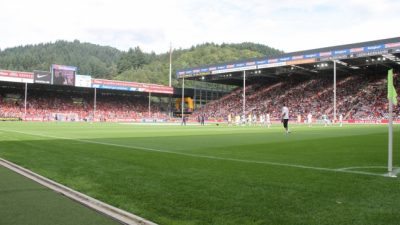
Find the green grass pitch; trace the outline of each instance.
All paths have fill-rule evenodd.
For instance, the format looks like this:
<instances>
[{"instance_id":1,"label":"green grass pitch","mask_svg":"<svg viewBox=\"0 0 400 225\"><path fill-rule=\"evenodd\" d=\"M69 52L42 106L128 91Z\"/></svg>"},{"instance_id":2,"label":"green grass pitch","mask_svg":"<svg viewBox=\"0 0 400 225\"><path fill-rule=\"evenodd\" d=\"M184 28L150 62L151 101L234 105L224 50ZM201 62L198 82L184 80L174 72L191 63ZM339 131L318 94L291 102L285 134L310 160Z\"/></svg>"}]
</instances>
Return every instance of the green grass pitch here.
<instances>
[{"instance_id":1,"label":"green grass pitch","mask_svg":"<svg viewBox=\"0 0 400 225\"><path fill-rule=\"evenodd\" d=\"M216 225L236 224L311 225L353 224L366 225L396 225L400 223L400 178L385 177L387 162L387 126L372 125L332 127L314 126L310 128L305 126L292 126L292 134L285 135L282 127L277 125L267 128L258 127L198 126L163 126L98 123L22 123L2 122L0 126L0 156L15 163L86 194L160 224L171 225L211 224ZM400 154L399 147L400 127L394 126L394 164L397 170L400 165Z\"/></svg>"},{"instance_id":2,"label":"green grass pitch","mask_svg":"<svg viewBox=\"0 0 400 225\"><path fill-rule=\"evenodd\" d=\"M66 197L55 192L4 167L0 166L0 224L3 225L52 225L119 225L121 224L106 216L89 209L77 202L71 200Z\"/></svg>"}]
</instances>

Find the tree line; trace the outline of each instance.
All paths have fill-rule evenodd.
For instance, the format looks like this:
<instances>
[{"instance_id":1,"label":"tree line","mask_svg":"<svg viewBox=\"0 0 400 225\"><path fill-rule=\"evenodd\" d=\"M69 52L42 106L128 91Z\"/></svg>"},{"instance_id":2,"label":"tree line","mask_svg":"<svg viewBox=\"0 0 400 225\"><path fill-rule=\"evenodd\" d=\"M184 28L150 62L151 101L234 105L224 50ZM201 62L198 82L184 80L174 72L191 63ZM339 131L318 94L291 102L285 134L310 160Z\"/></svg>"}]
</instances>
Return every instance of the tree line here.
<instances>
[{"instance_id":1,"label":"tree line","mask_svg":"<svg viewBox=\"0 0 400 225\"><path fill-rule=\"evenodd\" d=\"M165 53L157 54L153 52L149 53L143 52L139 46L131 48L127 51L121 51L115 48L107 46L102 46L89 43L83 43L76 40L72 42L64 41L57 41L53 43L47 43L32 45L21 46L0 50L0 69L16 70L20 71L49 70L51 64L56 64L78 66L78 74L88 75L97 78L113 79L127 81L131 81L162 84L168 84L169 64L169 52ZM173 63L173 77L175 77L176 70L191 67L214 64L231 61L274 55L282 53L283 52L265 45L246 42L238 44L222 44L208 43L197 45L187 49L174 49L172 57ZM173 84L178 86L178 81L173 78Z\"/></svg>"}]
</instances>

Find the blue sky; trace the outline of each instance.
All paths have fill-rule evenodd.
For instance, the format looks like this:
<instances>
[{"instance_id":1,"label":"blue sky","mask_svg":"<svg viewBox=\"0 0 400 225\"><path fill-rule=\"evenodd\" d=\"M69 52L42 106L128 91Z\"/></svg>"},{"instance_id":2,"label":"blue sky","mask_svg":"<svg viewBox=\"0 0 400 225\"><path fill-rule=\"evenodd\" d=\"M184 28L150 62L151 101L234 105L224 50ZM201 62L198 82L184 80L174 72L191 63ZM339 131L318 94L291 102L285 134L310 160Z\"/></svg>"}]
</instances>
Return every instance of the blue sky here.
<instances>
[{"instance_id":1,"label":"blue sky","mask_svg":"<svg viewBox=\"0 0 400 225\"><path fill-rule=\"evenodd\" d=\"M400 36L399 26L400 18L400 0L309 0L305 1L293 0L164 0L158 0L85 0L52 0L1 0L0 5L0 49L22 45L76 39L97 44L112 46L125 51L130 47L139 46L147 52L154 51L158 53L167 51L171 42L174 48L185 48L206 42L224 43L254 42L268 45L286 52Z\"/></svg>"}]
</instances>

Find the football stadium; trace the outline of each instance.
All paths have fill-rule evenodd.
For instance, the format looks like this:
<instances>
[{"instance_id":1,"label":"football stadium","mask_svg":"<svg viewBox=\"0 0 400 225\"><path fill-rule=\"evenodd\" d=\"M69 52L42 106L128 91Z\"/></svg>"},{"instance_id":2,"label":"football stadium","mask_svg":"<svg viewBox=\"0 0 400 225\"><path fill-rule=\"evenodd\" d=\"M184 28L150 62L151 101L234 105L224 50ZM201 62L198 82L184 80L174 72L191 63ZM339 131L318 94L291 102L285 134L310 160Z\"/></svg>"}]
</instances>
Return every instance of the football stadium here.
<instances>
[{"instance_id":1,"label":"football stadium","mask_svg":"<svg viewBox=\"0 0 400 225\"><path fill-rule=\"evenodd\" d=\"M325 224L394 225L400 223L400 145L397 138L400 134L400 112L397 103L397 94L400 89L400 37L328 47L189 68L177 68L175 79L179 80L179 87L165 85L102 79L80 74L77 66L53 64L49 70L22 71L0 70L0 197L0 224L166 224L170 225L209 224L288 224L321 225ZM288 129L282 127L287 119ZM288 113L281 111L285 105Z\"/></svg>"}]
</instances>

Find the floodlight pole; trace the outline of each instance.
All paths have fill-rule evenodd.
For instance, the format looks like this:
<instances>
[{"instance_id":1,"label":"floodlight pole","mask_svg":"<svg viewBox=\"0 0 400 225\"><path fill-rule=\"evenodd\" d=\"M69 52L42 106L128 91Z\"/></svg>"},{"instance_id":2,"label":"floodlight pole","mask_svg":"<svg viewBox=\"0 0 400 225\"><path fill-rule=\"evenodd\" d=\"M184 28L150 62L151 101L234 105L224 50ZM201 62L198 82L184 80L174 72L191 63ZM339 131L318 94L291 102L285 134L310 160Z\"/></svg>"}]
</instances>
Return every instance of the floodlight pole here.
<instances>
[{"instance_id":1,"label":"floodlight pole","mask_svg":"<svg viewBox=\"0 0 400 225\"><path fill-rule=\"evenodd\" d=\"M337 117L336 112L337 114L336 103L336 60L333 61L334 67L334 83L333 88L334 100L333 104L334 104L333 121L336 122Z\"/></svg>"},{"instance_id":2,"label":"floodlight pole","mask_svg":"<svg viewBox=\"0 0 400 225\"><path fill-rule=\"evenodd\" d=\"M27 108L27 91L28 87L27 83L25 83L25 87L24 100L24 120L26 120Z\"/></svg>"},{"instance_id":3,"label":"floodlight pole","mask_svg":"<svg viewBox=\"0 0 400 225\"><path fill-rule=\"evenodd\" d=\"M172 94L170 94L168 100L168 112L170 118L172 114Z\"/></svg>"},{"instance_id":4,"label":"floodlight pole","mask_svg":"<svg viewBox=\"0 0 400 225\"><path fill-rule=\"evenodd\" d=\"M390 176L393 170L393 162L392 164L393 158L392 160L393 156L393 120L392 116L393 110L393 103L391 99L389 99L389 113L388 117L389 121L389 125L388 146L388 171Z\"/></svg>"},{"instance_id":5,"label":"floodlight pole","mask_svg":"<svg viewBox=\"0 0 400 225\"><path fill-rule=\"evenodd\" d=\"M169 87L173 86L172 85L172 43L170 43L170 56L169 61L170 59L169 64Z\"/></svg>"},{"instance_id":6,"label":"floodlight pole","mask_svg":"<svg viewBox=\"0 0 400 225\"><path fill-rule=\"evenodd\" d=\"M208 91L206 88L205 95L205 104L207 104L208 96Z\"/></svg>"},{"instance_id":7,"label":"floodlight pole","mask_svg":"<svg viewBox=\"0 0 400 225\"><path fill-rule=\"evenodd\" d=\"M196 93L197 95L196 90L196 83L198 82L194 81L194 97L193 101L194 103L194 107L193 105L194 109L193 109L194 111L197 107L197 102L196 104L197 98Z\"/></svg>"},{"instance_id":8,"label":"floodlight pole","mask_svg":"<svg viewBox=\"0 0 400 225\"><path fill-rule=\"evenodd\" d=\"M246 116L245 114L246 104L246 71L243 71L243 117L245 120Z\"/></svg>"},{"instance_id":9,"label":"floodlight pole","mask_svg":"<svg viewBox=\"0 0 400 225\"><path fill-rule=\"evenodd\" d=\"M183 124L184 116L184 87L185 89L184 82L184 77L183 75L182 84L182 92L181 107L181 112L182 122Z\"/></svg>"},{"instance_id":10,"label":"floodlight pole","mask_svg":"<svg viewBox=\"0 0 400 225\"><path fill-rule=\"evenodd\" d=\"M170 43L170 55L169 72L169 87L172 87L172 43ZM172 94L170 94L169 99L169 117L171 117L172 111Z\"/></svg>"},{"instance_id":11,"label":"floodlight pole","mask_svg":"<svg viewBox=\"0 0 400 225\"><path fill-rule=\"evenodd\" d=\"M93 123L95 120L96 111L97 103L97 88L94 88L94 105L93 110L94 108L93 113Z\"/></svg>"},{"instance_id":12,"label":"floodlight pole","mask_svg":"<svg viewBox=\"0 0 400 225\"><path fill-rule=\"evenodd\" d=\"M148 110L149 116L150 118L151 112L151 92L149 92L149 96L148 99L149 97L148 106Z\"/></svg>"},{"instance_id":13,"label":"floodlight pole","mask_svg":"<svg viewBox=\"0 0 400 225\"><path fill-rule=\"evenodd\" d=\"M202 107L202 90L200 86L200 100L199 103L201 109Z\"/></svg>"}]
</instances>

